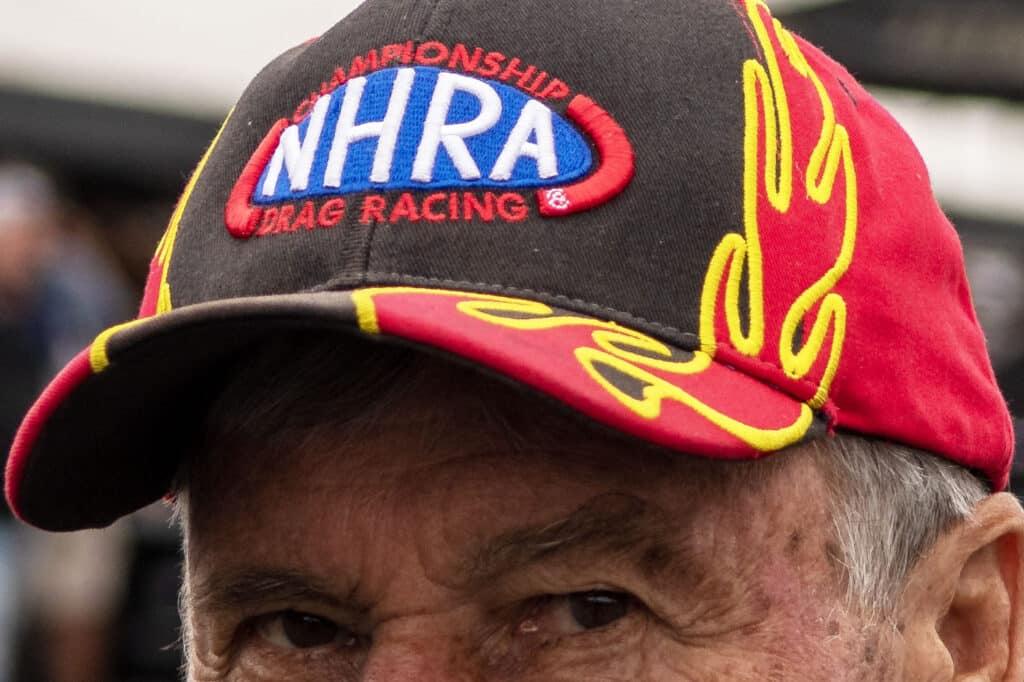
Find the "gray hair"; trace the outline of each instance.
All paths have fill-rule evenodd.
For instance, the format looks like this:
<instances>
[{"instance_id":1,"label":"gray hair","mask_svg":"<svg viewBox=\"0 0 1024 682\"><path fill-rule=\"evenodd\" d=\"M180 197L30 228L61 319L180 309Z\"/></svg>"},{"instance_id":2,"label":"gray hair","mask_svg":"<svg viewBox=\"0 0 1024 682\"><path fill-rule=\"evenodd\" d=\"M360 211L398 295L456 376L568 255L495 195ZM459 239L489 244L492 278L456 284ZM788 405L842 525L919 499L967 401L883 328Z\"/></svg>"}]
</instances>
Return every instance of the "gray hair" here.
<instances>
[{"instance_id":1,"label":"gray hair","mask_svg":"<svg viewBox=\"0 0 1024 682\"><path fill-rule=\"evenodd\" d=\"M885 441L840 433L834 438L815 443L820 465L825 471L832 493L834 535L849 602L872 615L886 618L895 610L910 572L944 532L969 518L975 506L990 494L988 485L966 468L927 452Z\"/></svg>"},{"instance_id":2,"label":"gray hair","mask_svg":"<svg viewBox=\"0 0 1024 682\"><path fill-rule=\"evenodd\" d=\"M455 381L449 388L454 391L481 381L478 372L403 348L317 332L302 332L273 339L243 359L208 412L206 427L197 450L207 453L219 442L259 443L268 449L297 447L321 437L356 439L373 428L402 396L433 393L439 375ZM834 535L830 557L838 568L846 593L847 607L883 621L895 611L909 573L942 533L970 517L974 506L989 494L988 486L965 468L921 450L847 433L800 446L813 457L829 486ZM518 402L510 399L508 390L479 391L477 421L481 420L511 448L535 446L566 430L568 414L552 405L552 410L516 414ZM784 461L777 455L731 468L729 484L761 480ZM184 465L177 481L179 516L186 505L188 468ZM282 365L282 357L294 359Z\"/></svg>"}]
</instances>

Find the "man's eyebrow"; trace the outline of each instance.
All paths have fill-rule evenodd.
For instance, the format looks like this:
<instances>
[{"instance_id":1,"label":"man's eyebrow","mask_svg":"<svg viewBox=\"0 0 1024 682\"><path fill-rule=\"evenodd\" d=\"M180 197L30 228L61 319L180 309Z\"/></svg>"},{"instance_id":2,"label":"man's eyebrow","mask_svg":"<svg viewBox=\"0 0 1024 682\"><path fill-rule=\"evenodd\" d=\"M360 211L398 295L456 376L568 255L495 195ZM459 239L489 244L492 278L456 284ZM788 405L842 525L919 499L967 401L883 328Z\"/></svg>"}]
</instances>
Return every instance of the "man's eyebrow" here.
<instances>
[{"instance_id":1,"label":"man's eyebrow","mask_svg":"<svg viewBox=\"0 0 1024 682\"><path fill-rule=\"evenodd\" d=\"M339 608L352 606L327 586L304 574L285 570L246 569L213 576L192 588L190 597L197 606L207 611L239 611L255 605L278 603L311 602Z\"/></svg>"},{"instance_id":2,"label":"man's eyebrow","mask_svg":"<svg viewBox=\"0 0 1024 682\"><path fill-rule=\"evenodd\" d=\"M618 561L627 561L646 578L653 579L682 563L683 572L693 574L697 566L687 548L681 546L677 540L678 526L664 510L635 496L622 494L609 494L594 498L562 519L542 525L515 529L504 533L488 541L472 553L459 572L462 582L469 584L483 584L532 564L570 556L599 556Z\"/></svg>"}]
</instances>

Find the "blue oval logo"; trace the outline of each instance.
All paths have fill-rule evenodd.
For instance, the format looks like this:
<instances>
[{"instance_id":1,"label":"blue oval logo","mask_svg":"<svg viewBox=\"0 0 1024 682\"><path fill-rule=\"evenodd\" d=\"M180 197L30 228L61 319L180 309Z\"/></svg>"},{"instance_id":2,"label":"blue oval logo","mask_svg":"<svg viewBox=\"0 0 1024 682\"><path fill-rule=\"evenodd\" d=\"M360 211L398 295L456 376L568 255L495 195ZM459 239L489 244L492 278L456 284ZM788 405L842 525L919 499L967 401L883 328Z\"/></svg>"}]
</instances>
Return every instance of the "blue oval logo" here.
<instances>
[{"instance_id":1,"label":"blue oval logo","mask_svg":"<svg viewBox=\"0 0 1024 682\"><path fill-rule=\"evenodd\" d=\"M570 183L589 173L594 161L589 145L575 128L550 108L517 89L501 83L427 67L387 69L353 80L318 100L305 120L284 129L273 153L260 176L251 199L256 204L269 204L311 197L393 189L420 189L470 187L501 188L531 188Z\"/></svg>"}]
</instances>

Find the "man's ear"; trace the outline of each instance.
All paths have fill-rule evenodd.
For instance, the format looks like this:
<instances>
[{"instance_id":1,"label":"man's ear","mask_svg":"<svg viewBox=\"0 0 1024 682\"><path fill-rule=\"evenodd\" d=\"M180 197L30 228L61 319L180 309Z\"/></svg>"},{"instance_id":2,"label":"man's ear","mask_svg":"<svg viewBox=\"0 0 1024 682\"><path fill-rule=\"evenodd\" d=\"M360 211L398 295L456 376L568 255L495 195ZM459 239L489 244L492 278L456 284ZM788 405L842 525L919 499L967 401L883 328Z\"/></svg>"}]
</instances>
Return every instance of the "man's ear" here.
<instances>
[{"instance_id":1,"label":"man's ear","mask_svg":"<svg viewBox=\"0 0 1024 682\"><path fill-rule=\"evenodd\" d=\"M1024 520L1024 512L1012 494L1000 493L982 501L968 520L944 534L914 569L903 601L904 640L906 644L906 671L910 679L947 680L954 682L1024 682Z\"/></svg>"}]
</instances>

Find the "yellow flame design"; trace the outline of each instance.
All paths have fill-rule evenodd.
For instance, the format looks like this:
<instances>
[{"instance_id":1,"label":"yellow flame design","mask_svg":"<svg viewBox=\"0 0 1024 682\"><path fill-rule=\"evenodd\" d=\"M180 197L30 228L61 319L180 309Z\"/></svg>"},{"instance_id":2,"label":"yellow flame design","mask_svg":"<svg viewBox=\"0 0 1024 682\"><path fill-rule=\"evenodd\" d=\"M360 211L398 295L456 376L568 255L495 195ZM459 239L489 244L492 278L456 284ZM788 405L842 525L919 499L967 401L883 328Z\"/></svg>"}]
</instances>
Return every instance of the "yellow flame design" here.
<instances>
[{"instance_id":1,"label":"yellow flame design","mask_svg":"<svg viewBox=\"0 0 1024 682\"><path fill-rule=\"evenodd\" d=\"M744 63L743 78L745 105L744 236L732 233L725 236L713 254L702 293L700 332L703 350L713 356L717 348L716 325L717 306L723 278L726 282L724 303L729 342L741 353L753 357L761 354L765 335L763 270L758 211L761 186L770 205L782 215L791 211L794 169L792 127L789 104L777 54L760 10L768 8L759 0L748 3L748 14L765 55L766 66L753 59ZM827 339L831 338L826 367L810 406L817 409L826 403L840 361L846 328L846 303L833 289L851 265L856 238L858 208L856 175L847 129L836 121L834 106L818 75L813 71L792 35L775 19L774 28L788 63L814 86L821 103L823 116L819 138L808 163L805 178L806 196L823 206L832 201L837 176L842 170L845 182L845 222L841 249L834 264L793 302L784 318L779 339L779 364L790 379L803 379L817 363ZM793 351L800 324L816 304L820 307L800 350ZM740 294L744 272L747 276L749 331L743 333ZM760 120L764 119L764 150L760 149ZM763 178L757 171L763 161Z\"/></svg>"}]
</instances>

